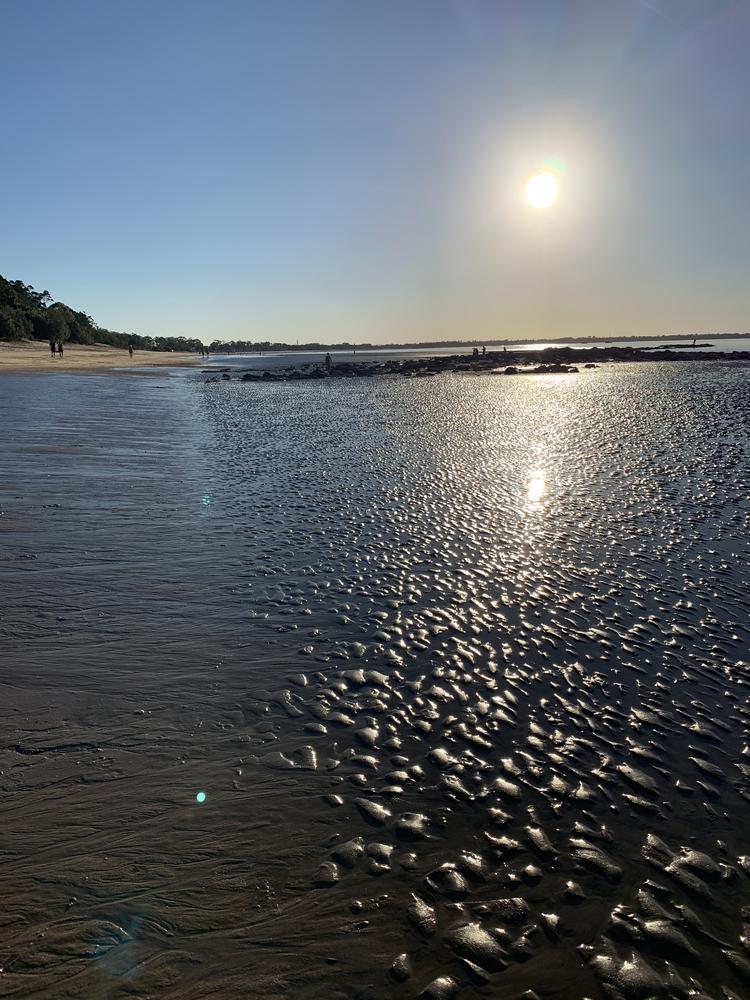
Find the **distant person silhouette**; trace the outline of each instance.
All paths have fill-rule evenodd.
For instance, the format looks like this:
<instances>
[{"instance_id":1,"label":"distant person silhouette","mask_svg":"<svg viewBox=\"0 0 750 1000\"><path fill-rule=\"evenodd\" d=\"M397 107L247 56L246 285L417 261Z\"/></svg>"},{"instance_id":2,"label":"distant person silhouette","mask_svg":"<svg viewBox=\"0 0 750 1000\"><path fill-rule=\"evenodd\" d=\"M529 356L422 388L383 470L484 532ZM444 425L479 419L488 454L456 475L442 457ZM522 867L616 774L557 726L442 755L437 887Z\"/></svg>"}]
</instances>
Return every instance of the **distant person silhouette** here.
<instances>
[{"instance_id":1,"label":"distant person silhouette","mask_svg":"<svg viewBox=\"0 0 750 1000\"><path fill-rule=\"evenodd\" d=\"M131 342L128 346L128 350L129 356L132 360L134 354L134 350Z\"/></svg>"},{"instance_id":2,"label":"distant person silhouette","mask_svg":"<svg viewBox=\"0 0 750 1000\"><path fill-rule=\"evenodd\" d=\"M483 356L486 355L486 347L487 346L483 345L482 350L482 352L481 352Z\"/></svg>"},{"instance_id":3,"label":"distant person silhouette","mask_svg":"<svg viewBox=\"0 0 750 1000\"><path fill-rule=\"evenodd\" d=\"M326 353L325 359L325 363L326 371L330 373L332 366L332 361L330 353Z\"/></svg>"},{"instance_id":4,"label":"distant person silhouette","mask_svg":"<svg viewBox=\"0 0 750 1000\"><path fill-rule=\"evenodd\" d=\"M49 343L50 351L52 359L53 358L55 358L56 354L56 343L52 338Z\"/></svg>"},{"instance_id":5,"label":"distant person silhouette","mask_svg":"<svg viewBox=\"0 0 750 1000\"><path fill-rule=\"evenodd\" d=\"M58 353L60 358L62 359L64 355L64 348L63 343L61 340L57 345L57 351Z\"/></svg>"}]
</instances>

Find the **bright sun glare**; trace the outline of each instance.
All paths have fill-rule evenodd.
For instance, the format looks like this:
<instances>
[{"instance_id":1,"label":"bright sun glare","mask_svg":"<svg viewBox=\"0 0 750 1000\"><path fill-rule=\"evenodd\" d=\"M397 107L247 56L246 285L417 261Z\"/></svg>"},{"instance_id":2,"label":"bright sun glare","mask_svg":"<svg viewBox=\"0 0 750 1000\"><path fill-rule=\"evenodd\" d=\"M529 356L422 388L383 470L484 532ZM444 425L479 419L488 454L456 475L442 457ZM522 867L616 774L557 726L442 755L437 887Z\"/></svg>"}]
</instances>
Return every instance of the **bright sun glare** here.
<instances>
[{"instance_id":1,"label":"bright sun glare","mask_svg":"<svg viewBox=\"0 0 750 1000\"><path fill-rule=\"evenodd\" d=\"M539 506L546 491L546 486L545 473L540 470L535 470L530 475L527 490L527 495L530 506Z\"/></svg>"},{"instance_id":2,"label":"bright sun glare","mask_svg":"<svg viewBox=\"0 0 750 1000\"><path fill-rule=\"evenodd\" d=\"M548 170L530 177L526 185L526 197L530 206L536 209L542 209L551 206L555 201L558 195L558 182L556 176Z\"/></svg>"}]
</instances>

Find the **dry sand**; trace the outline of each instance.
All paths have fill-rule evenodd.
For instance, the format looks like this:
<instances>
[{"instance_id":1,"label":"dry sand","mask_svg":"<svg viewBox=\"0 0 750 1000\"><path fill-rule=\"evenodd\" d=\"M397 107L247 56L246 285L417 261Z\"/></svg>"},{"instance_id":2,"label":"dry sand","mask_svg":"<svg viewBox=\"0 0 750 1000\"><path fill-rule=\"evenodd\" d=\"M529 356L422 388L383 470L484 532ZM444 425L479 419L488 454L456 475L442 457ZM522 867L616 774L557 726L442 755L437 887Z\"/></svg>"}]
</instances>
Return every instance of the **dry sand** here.
<instances>
[{"instance_id":1,"label":"dry sand","mask_svg":"<svg viewBox=\"0 0 750 1000\"><path fill-rule=\"evenodd\" d=\"M201 359L193 353L153 352L136 350L131 360L127 350L103 345L84 346L76 344L65 344L63 358L51 358L47 342L24 341L20 342L0 342L0 372L41 372L54 371L99 372L103 370L128 369L140 369L146 366L183 366L197 364Z\"/></svg>"}]
</instances>

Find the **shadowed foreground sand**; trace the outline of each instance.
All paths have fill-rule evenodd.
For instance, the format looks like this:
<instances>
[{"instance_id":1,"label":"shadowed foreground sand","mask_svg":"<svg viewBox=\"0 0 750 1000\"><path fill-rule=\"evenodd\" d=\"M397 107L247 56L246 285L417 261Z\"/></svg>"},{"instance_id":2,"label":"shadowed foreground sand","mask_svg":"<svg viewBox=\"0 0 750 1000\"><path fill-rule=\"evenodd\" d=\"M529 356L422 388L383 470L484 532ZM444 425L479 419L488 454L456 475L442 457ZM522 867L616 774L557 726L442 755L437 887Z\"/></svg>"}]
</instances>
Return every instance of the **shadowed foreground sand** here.
<instances>
[{"instance_id":1,"label":"shadowed foreground sand","mask_svg":"<svg viewBox=\"0 0 750 1000\"><path fill-rule=\"evenodd\" d=\"M63 358L51 358L47 342L26 341L22 342L0 342L0 372L36 372L73 370L80 372L122 368L141 368L145 366L182 366L195 364L200 360L196 355L168 352L152 352L136 350L131 360L126 349L117 348L100 345L87 346L75 344L65 344Z\"/></svg>"},{"instance_id":2,"label":"shadowed foreground sand","mask_svg":"<svg viewBox=\"0 0 750 1000\"><path fill-rule=\"evenodd\" d=\"M615 365L562 377L474 378L469 371L422 378L334 379L299 386L185 378L0 378L0 886L0 998L27 1000L735 1000L749 997L750 799L748 679L750 659L750 514L745 477L750 408L744 364L665 362Z\"/></svg>"}]
</instances>

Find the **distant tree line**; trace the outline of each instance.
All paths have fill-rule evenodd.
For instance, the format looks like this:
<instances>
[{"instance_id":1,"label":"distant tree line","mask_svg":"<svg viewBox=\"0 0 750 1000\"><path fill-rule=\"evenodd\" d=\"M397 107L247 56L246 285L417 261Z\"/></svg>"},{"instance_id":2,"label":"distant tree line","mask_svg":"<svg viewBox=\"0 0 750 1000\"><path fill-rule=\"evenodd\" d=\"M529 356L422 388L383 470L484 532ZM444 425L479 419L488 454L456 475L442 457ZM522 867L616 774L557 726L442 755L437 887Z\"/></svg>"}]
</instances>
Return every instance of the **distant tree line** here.
<instances>
[{"instance_id":1,"label":"distant tree line","mask_svg":"<svg viewBox=\"0 0 750 1000\"><path fill-rule=\"evenodd\" d=\"M317 352L340 351L344 352L397 349L415 349L454 348L463 349L474 346L496 347L521 345L534 342L533 338L508 339L453 340L385 343L381 344L343 342L339 343L323 343L317 342L290 344L281 342L236 340L226 341L215 340L209 345L213 354L227 354L301 352ZM555 337L552 332L548 339L556 343L571 344L607 344L622 341L684 341L694 339L694 334L624 336L610 336L594 337L590 336L574 337L569 336ZM749 336L741 332L699 334L716 340Z\"/></svg>"},{"instance_id":2,"label":"distant tree line","mask_svg":"<svg viewBox=\"0 0 750 1000\"><path fill-rule=\"evenodd\" d=\"M215 340L209 345L212 353L221 354L281 352L343 351L366 350L379 349L385 345L374 345L367 343L361 343L353 344L346 342L331 344L315 342L291 345L283 342L234 340L228 341Z\"/></svg>"},{"instance_id":3,"label":"distant tree line","mask_svg":"<svg viewBox=\"0 0 750 1000\"><path fill-rule=\"evenodd\" d=\"M53 301L48 291L37 292L32 286L18 280L11 281L0 275L0 341L18 341L31 339L45 341L70 342L89 345L98 344L124 348L131 344L139 350L184 352L199 351L204 347L200 340L181 337L155 337L110 331L97 325L91 316L81 311L77 311L64 303Z\"/></svg>"},{"instance_id":4,"label":"distant tree line","mask_svg":"<svg viewBox=\"0 0 750 1000\"><path fill-rule=\"evenodd\" d=\"M61 302L53 301L49 291L39 291L19 280L9 280L0 275L0 341L51 340L84 344L101 344L124 348L131 344L139 350L157 351L198 352L205 348L200 339L180 337L156 337L110 331L97 325L92 317ZM300 351L342 351L346 352L403 348L415 349L513 345L531 342L528 338L516 339L423 341L419 342L379 344L345 342L329 344L314 342L294 345L268 341L231 340L227 341L214 340L210 346L211 353L219 354ZM647 336L557 337L550 331L550 339L562 343L609 343L620 340L645 341L690 339L693 334L651 335ZM718 339L748 335L744 333L715 333L701 335Z\"/></svg>"}]
</instances>

